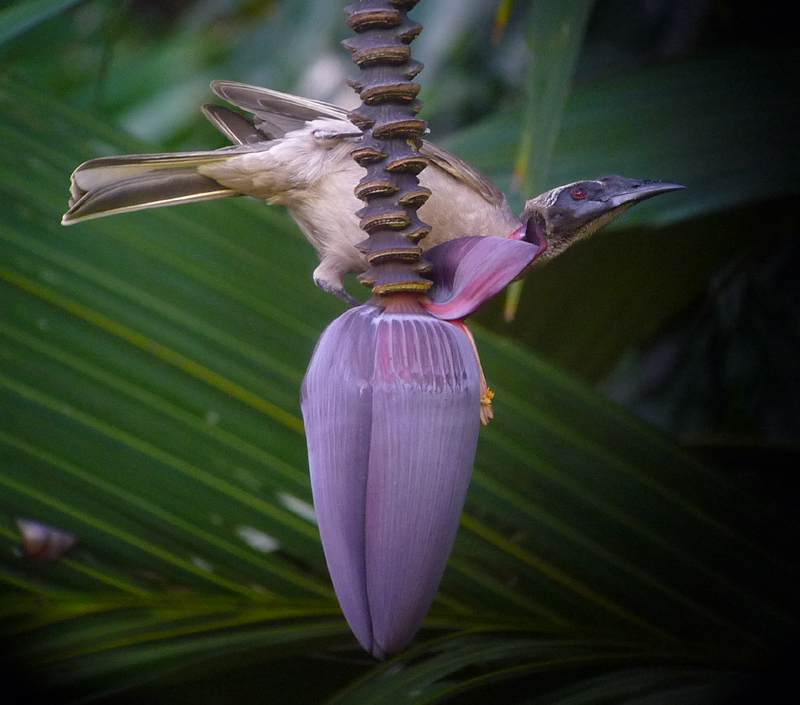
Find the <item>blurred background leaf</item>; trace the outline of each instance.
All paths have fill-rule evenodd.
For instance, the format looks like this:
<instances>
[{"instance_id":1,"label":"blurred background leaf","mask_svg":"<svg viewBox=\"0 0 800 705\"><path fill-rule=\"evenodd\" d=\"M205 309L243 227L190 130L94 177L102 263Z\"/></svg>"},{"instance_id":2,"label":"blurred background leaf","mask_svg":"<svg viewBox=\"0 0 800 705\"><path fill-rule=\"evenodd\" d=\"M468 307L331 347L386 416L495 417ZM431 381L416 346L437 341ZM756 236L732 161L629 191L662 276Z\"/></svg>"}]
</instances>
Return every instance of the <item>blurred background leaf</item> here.
<instances>
[{"instance_id":1,"label":"blurred background leaf","mask_svg":"<svg viewBox=\"0 0 800 705\"><path fill-rule=\"evenodd\" d=\"M481 313L476 335L496 398L496 420L483 431L461 534L433 610L414 648L379 667L358 650L332 596L312 509L297 391L314 343L342 304L313 287L314 252L284 212L244 199L133 214L62 229L69 172L86 159L106 154L218 147L225 141L198 113L213 78L230 78L342 103L355 100L343 80L352 68L339 43L349 33L339 4L321 0L245 0L170 2L86 0L82 3L15 2L0 8L0 277L0 530L3 630L13 669L57 697L105 702L510 702L717 702L741 695L741 680L797 639L797 460L800 327L797 323L800 55L782 4L598 1L589 14L571 8L585 38L577 59L531 74L530 33L558 37L560 19L545 2L422 1L413 14L426 28L412 49L427 66L420 79L433 138L491 175L520 210L523 200L510 189L526 124L546 131L529 174L540 189L605 173L680 181L688 190L638 206L613 228L528 277L514 325L503 324L499 301ZM40 563L22 555L17 517L30 518L76 534L78 545L58 560ZM706 463L673 442L687 439ZM629 412L673 436L661 436Z\"/></svg>"},{"instance_id":2,"label":"blurred background leaf","mask_svg":"<svg viewBox=\"0 0 800 705\"><path fill-rule=\"evenodd\" d=\"M594 0L565 3L554 0L540 0L532 5L527 18L526 45L528 56L526 98L521 134L516 152L514 172L510 190L527 200L544 192L552 160L554 144L561 129L564 104L568 95L584 36L586 26ZM522 280L511 283L506 292L504 320L510 323L515 317L524 284Z\"/></svg>"},{"instance_id":3,"label":"blurred background leaf","mask_svg":"<svg viewBox=\"0 0 800 705\"><path fill-rule=\"evenodd\" d=\"M15 3L0 10L0 44L4 43L51 17L57 15L81 1L82 0L29 0Z\"/></svg>"}]
</instances>

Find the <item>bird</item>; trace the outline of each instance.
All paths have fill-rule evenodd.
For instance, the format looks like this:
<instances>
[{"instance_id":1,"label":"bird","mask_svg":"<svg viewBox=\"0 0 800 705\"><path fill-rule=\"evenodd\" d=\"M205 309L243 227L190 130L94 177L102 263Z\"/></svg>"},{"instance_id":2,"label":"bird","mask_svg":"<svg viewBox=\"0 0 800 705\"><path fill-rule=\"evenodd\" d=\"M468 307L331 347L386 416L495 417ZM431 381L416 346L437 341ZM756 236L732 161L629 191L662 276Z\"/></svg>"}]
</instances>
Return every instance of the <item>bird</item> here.
<instances>
[{"instance_id":1,"label":"bird","mask_svg":"<svg viewBox=\"0 0 800 705\"><path fill-rule=\"evenodd\" d=\"M355 246L366 237L355 213L363 204L353 192L366 171L350 157L364 136L348 119L346 109L326 103L232 81L213 81L210 87L219 98L251 115L246 115L216 103L202 106L203 113L234 145L210 151L101 157L83 163L72 173L69 209L61 220L64 226L108 215L164 206L244 195L285 206L321 258L312 278L319 287L353 305L360 303L345 290L344 276L367 270L365 254ZM514 215L504 194L492 181L471 165L427 140L422 140L419 151L429 164L419 175L420 184L431 191L430 199L419 208L419 218L433 229L420 245L423 250L463 236L543 237L547 246L539 260L548 260L590 235L635 204L656 195L682 188L678 183L610 176L563 185L527 201L520 217Z\"/></svg>"}]
</instances>

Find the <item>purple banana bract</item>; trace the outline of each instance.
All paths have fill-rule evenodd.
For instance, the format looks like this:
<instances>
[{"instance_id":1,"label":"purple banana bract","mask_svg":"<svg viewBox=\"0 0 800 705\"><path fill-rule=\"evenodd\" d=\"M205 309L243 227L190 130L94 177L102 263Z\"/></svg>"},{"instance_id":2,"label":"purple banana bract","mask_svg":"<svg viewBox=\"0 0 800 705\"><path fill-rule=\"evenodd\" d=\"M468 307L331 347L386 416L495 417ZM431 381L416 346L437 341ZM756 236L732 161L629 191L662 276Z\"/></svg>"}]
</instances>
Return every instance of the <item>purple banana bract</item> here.
<instances>
[{"instance_id":1,"label":"purple banana bract","mask_svg":"<svg viewBox=\"0 0 800 705\"><path fill-rule=\"evenodd\" d=\"M397 296L388 298L386 307L371 303L350 310L330 324L318 343L304 381L301 402L306 428L313 493L321 536L333 584L345 616L361 645L380 659L403 648L419 629L433 600L452 548L471 475L481 420L482 374L473 343L460 321L501 290L531 263L543 248L525 242L492 237L459 239L431 249L427 255L433 266L430 299Z\"/></svg>"}]
</instances>

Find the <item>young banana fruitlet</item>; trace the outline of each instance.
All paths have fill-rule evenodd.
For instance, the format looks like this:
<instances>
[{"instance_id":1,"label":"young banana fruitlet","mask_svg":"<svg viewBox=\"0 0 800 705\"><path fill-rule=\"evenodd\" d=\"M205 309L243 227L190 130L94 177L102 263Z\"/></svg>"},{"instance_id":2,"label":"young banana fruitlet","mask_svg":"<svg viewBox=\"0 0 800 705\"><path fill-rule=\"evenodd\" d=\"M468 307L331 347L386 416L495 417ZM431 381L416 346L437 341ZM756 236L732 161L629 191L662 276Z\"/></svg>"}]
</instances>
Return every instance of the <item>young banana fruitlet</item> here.
<instances>
[{"instance_id":1,"label":"young banana fruitlet","mask_svg":"<svg viewBox=\"0 0 800 705\"><path fill-rule=\"evenodd\" d=\"M245 195L286 206L322 260L312 276L319 287L351 303L358 303L344 288L344 275L368 270L365 254L355 246L365 238L356 212L363 204L354 193L364 170L350 157L364 136L347 118L346 110L329 104L230 81L214 81L210 87L221 98L253 115L249 117L219 105L204 105L205 116L235 145L212 151L108 157L91 160L78 167L72 175L70 207L61 222L66 225L111 214L182 203ZM420 185L432 192L428 201L419 208L419 216L432 230L419 244L424 249L464 236L491 236L524 238L534 226L547 245L539 260L559 254L573 243L590 235L631 206L653 196L683 187L674 183L609 176L562 186L528 201L519 219L512 213L503 193L485 176L458 157L424 140L419 153L429 164L419 175Z\"/></svg>"}]
</instances>

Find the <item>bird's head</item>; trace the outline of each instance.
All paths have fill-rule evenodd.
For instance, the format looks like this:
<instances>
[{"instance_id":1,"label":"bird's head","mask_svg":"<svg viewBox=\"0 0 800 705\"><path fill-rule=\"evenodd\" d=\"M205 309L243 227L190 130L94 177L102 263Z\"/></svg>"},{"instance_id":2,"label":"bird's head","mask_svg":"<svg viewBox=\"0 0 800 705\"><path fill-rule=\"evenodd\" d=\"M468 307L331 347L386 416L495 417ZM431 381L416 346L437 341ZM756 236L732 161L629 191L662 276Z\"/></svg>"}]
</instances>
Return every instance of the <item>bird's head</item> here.
<instances>
[{"instance_id":1,"label":"bird's head","mask_svg":"<svg viewBox=\"0 0 800 705\"><path fill-rule=\"evenodd\" d=\"M559 254L572 244L589 236L637 203L657 195L684 188L679 184L670 182L632 179L614 175L592 180L580 181L559 187L527 201L521 220L526 224L527 240L546 238L547 248L540 259L548 259Z\"/></svg>"}]
</instances>

